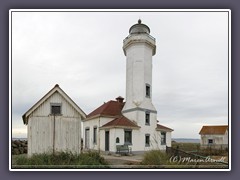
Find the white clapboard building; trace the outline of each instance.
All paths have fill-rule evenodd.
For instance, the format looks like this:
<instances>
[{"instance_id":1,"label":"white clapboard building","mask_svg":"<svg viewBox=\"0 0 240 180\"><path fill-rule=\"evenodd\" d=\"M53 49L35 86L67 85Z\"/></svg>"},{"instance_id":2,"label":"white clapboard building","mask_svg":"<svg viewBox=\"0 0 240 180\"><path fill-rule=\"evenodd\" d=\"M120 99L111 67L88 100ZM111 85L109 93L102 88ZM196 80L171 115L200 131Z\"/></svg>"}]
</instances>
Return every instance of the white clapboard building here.
<instances>
[{"instance_id":1,"label":"white clapboard building","mask_svg":"<svg viewBox=\"0 0 240 180\"><path fill-rule=\"evenodd\" d=\"M81 120L85 118L86 116L84 112L78 106L59 86L60 85L55 85L51 90L34 105L22 116L24 124L27 125L28 137L28 155L43 153L53 153L63 151L67 151L79 154L81 151Z\"/></svg>"},{"instance_id":2,"label":"white clapboard building","mask_svg":"<svg viewBox=\"0 0 240 180\"><path fill-rule=\"evenodd\" d=\"M224 149L228 148L228 125L212 125L210 126L202 126L202 127L199 133L201 137L201 138L200 142L201 148L210 148L220 149Z\"/></svg>"},{"instance_id":3,"label":"white clapboard building","mask_svg":"<svg viewBox=\"0 0 240 180\"><path fill-rule=\"evenodd\" d=\"M171 135L172 129L159 124L157 118L157 111L152 102L153 95L152 94L152 57L156 52L155 38L150 35L150 30L148 26L144 24L139 19L138 23L131 26L128 36L123 40L123 50L126 57L126 103L122 97L119 97L115 100L111 100L100 106L89 114L86 119L83 120L83 132L84 149L91 149L109 152L117 152L117 145L126 145L131 148L132 152L139 153L154 149L159 149L164 150L167 146L171 146Z\"/></svg>"}]
</instances>

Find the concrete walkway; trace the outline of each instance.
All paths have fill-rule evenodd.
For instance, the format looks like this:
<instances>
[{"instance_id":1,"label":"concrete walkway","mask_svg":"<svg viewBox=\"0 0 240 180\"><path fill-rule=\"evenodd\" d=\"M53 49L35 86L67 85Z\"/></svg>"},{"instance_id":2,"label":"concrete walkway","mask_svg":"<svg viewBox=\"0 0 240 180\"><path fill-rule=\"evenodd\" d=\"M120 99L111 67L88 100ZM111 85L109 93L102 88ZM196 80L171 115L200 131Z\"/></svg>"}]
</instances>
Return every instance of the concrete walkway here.
<instances>
[{"instance_id":1,"label":"concrete walkway","mask_svg":"<svg viewBox=\"0 0 240 180\"><path fill-rule=\"evenodd\" d=\"M109 155L102 154L101 156L110 164L111 168L139 168L141 162L143 158L143 155L133 155L123 156L125 155L120 156L115 154Z\"/></svg>"}]
</instances>

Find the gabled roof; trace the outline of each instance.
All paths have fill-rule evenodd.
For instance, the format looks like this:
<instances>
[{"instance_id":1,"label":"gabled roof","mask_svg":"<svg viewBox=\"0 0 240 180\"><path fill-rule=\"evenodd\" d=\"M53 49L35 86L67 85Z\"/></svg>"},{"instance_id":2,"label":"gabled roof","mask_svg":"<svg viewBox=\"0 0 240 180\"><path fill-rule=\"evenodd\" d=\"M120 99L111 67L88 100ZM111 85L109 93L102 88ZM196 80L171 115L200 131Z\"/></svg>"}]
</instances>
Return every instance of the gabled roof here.
<instances>
[{"instance_id":1,"label":"gabled roof","mask_svg":"<svg viewBox=\"0 0 240 180\"><path fill-rule=\"evenodd\" d=\"M228 125L218 125L216 126L203 126L199 133L199 134L203 135L210 134L225 134L228 129Z\"/></svg>"},{"instance_id":2,"label":"gabled roof","mask_svg":"<svg viewBox=\"0 0 240 180\"><path fill-rule=\"evenodd\" d=\"M175 131L174 130L165 126L158 124L157 125L156 131L157 130L169 132Z\"/></svg>"},{"instance_id":3,"label":"gabled roof","mask_svg":"<svg viewBox=\"0 0 240 180\"><path fill-rule=\"evenodd\" d=\"M62 95L63 98L80 114L82 118L86 118L86 114L84 112L70 97L60 88L58 84L57 84L44 96L35 104L25 113L22 117L24 124L28 124L28 119L30 114L34 111L44 102L51 96L56 92L57 92Z\"/></svg>"},{"instance_id":4,"label":"gabled roof","mask_svg":"<svg viewBox=\"0 0 240 180\"><path fill-rule=\"evenodd\" d=\"M100 128L114 128L118 127L125 128L123 127L130 128L140 128L139 126L124 116L123 116L116 118L113 120L107 123Z\"/></svg>"},{"instance_id":5,"label":"gabled roof","mask_svg":"<svg viewBox=\"0 0 240 180\"><path fill-rule=\"evenodd\" d=\"M121 116L121 112L125 103L123 102L115 101L111 100L106 103L105 103L93 111L89 114L87 116L88 119L95 117L102 116Z\"/></svg>"}]
</instances>

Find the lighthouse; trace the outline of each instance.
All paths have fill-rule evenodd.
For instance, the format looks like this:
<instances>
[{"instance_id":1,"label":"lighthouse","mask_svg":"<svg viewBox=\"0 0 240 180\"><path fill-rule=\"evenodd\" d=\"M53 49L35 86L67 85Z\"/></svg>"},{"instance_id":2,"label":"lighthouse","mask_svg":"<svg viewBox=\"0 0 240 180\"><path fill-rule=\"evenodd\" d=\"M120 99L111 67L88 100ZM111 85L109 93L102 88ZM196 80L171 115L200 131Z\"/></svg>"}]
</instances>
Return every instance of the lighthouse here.
<instances>
[{"instance_id":1,"label":"lighthouse","mask_svg":"<svg viewBox=\"0 0 240 180\"><path fill-rule=\"evenodd\" d=\"M138 123L143 124L139 119L137 112L145 112L149 114L156 114L157 112L152 102L153 95L152 94L152 58L156 52L155 38L150 35L150 28L146 25L141 22L141 20L138 20L138 23L130 27L129 31L129 35L124 39L123 44L123 50L126 57L126 102L123 108L122 113L127 117L138 122Z\"/></svg>"},{"instance_id":2,"label":"lighthouse","mask_svg":"<svg viewBox=\"0 0 240 180\"><path fill-rule=\"evenodd\" d=\"M126 99L124 103L124 98L120 97L116 98L116 100L110 100L101 105L91 112L83 122L83 127L84 131L83 136L84 149L91 149L115 153L120 153L121 149L124 151L128 150L128 153L142 153L149 150L156 149L164 150L167 146L171 147L171 133L173 130L165 126L158 124L157 116L157 112L152 102L153 96L152 91L153 87L152 80L152 58L156 52L155 38L150 35L150 28L139 20L138 22L130 27L128 36L123 41L123 51L126 57ZM123 149L119 147L124 147Z\"/></svg>"},{"instance_id":3,"label":"lighthouse","mask_svg":"<svg viewBox=\"0 0 240 180\"><path fill-rule=\"evenodd\" d=\"M145 139L145 145L140 145L142 144L137 145L137 149L147 150L147 148L152 149L153 143L149 143L154 141L154 137L158 139L156 136L157 120L157 112L152 102L153 95L152 92L152 58L156 52L156 45L155 38L150 35L150 28L139 20L138 20L137 24L132 25L129 30L129 34L123 41L123 50L126 57L126 101L124 106L122 110L122 114L129 119L137 124L140 128L138 134L138 138Z\"/></svg>"}]
</instances>

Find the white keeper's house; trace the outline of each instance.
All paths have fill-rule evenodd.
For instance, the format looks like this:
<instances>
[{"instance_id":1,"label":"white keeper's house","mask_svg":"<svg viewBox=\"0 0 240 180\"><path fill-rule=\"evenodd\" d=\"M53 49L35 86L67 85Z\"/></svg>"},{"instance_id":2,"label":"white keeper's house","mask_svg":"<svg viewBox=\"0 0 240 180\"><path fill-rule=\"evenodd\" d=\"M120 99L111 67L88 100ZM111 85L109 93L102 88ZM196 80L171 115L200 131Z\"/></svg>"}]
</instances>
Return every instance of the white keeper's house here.
<instances>
[{"instance_id":1,"label":"white keeper's house","mask_svg":"<svg viewBox=\"0 0 240 180\"><path fill-rule=\"evenodd\" d=\"M126 57L126 102L121 96L117 97L116 100L111 100L103 104L89 114L88 114L86 119L83 120L83 145L84 149L89 149L116 153L116 145L127 145L131 148L133 153L140 153L149 150L156 149L165 150L167 146L171 147L171 135L172 129L159 124L157 118L157 111L152 103L152 57L156 52L155 38L150 35L150 30L148 26L144 24L142 24L140 19L138 23L132 26L129 31L129 35L123 40L123 50Z\"/></svg>"}]
</instances>

